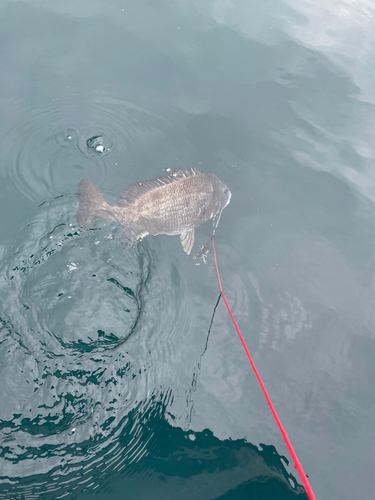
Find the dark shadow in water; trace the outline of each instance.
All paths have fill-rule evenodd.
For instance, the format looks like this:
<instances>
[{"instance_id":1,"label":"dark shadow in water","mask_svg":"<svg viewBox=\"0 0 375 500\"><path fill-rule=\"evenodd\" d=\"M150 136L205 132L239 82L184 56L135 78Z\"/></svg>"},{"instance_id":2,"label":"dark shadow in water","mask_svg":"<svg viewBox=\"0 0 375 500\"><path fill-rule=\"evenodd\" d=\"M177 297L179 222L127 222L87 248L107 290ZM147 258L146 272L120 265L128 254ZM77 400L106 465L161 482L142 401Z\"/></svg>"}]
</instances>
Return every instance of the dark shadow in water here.
<instances>
[{"instance_id":1,"label":"dark shadow in water","mask_svg":"<svg viewBox=\"0 0 375 500\"><path fill-rule=\"evenodd\" d=\"M260 449L243 439L235 440L218 440L209 429L199 432L185 431L178 427L171 426L164 417L166 406L159 401L153 403L142 416L136 411L130 412L128 421L118 438L118 445L115 456L121 448L120 456L126 457L133 437L131 430L134 424L141 419L142 441L147 443L146 452L140 459L126 459L121 468L116 470L112 461L113 455L104 450L98 453L91 465L79 466L81 478L77 477L77 470L58 478L60 467L45 475L36 475L26 478L1 478L8 484L0 484L0 497L9 500L69 498L71 500L86 500L94 498L99 500L138 499L176 499L187 500L193 498L198 500L221 499L285 500L298 498L303 500L307 497L302 486L297 483L293 475L289 474L283 462L287 462L286 458L279 455L274 446L260 445Z\"/></svg>"},{"instance_id":2,"label":"dark shadow in water","mask_svg":"<svg viewBox=\"0 0 375 500\"><path fill-rule=\"evenodd\" d=\"M307 497L303 487L298 484L295 477L287 472L282 459L287 462L286 458L279 455L274 446L260 445L261 450L243 439L235 440L221 440L215 437L211 431L207 429L201 432L184 431L180 428L171 426L162 416L163 412L155 409L154 418L146 423L148 430L147 434L157 433L158 447L149 442L149 454L136 463L131 464L120 473L108 474L103 480L101 485L93 492L82 492L70 498L77 500L86 500L93 498L104 500L116 500L120 498L133 499L199 499L203 500L214 499L223 499L283 500L299 498L303 500Z\"/></svg>"}]
</instances>

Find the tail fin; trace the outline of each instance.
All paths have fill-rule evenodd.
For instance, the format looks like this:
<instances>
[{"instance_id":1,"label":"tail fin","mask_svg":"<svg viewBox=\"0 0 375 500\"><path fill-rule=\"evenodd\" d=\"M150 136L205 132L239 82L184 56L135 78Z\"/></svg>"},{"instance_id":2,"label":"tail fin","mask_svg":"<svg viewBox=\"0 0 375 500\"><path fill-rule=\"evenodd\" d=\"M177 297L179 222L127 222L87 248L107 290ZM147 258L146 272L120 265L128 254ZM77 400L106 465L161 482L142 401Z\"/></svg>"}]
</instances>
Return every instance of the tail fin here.
<instances>
[{"instance_id":1,"label":"tail fin","mask_svg":"<svg viewBox=\"0 0 375 500\"><path fill-rule=\"evenodd\" d=\"M76 217L77 221L80 226L84 226L85 224L90 223L99 218L112 219L105 210L106 203L98 188L91 182L83 178L80 183L78 188L79 208Z\"/></svg>"}]
</instances>

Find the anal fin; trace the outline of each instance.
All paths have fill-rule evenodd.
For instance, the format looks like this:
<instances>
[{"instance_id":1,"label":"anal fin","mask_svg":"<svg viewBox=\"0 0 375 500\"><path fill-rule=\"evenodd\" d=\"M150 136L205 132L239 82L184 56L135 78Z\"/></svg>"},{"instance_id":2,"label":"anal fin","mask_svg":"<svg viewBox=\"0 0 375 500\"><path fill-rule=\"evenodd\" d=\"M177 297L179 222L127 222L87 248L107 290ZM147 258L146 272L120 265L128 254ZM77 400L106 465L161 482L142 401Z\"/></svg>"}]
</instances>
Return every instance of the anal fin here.
<instances>
[{"instance_id":1,"label":"anal fin","mask_svg":"<svg viewBox=\"0 0 375 500\"><path fill-rule=\"evenodd\" d=\"M183 249L187 255L189 255L191 251L194 244L194 228L181 234L180 238Z\"/></svg>"}]
</instances>

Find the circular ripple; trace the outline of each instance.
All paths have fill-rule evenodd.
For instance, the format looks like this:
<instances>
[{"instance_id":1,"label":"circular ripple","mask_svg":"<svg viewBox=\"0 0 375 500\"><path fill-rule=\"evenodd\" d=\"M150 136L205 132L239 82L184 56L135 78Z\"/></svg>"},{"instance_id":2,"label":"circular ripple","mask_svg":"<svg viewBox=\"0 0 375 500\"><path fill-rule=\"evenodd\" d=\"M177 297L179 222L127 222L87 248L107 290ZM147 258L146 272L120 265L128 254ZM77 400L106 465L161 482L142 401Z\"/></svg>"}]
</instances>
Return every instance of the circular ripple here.
<instances>
[{"instance_id":1,"label":"circular ripple","mask_svg":"<svg viewBox=\"0 0 375 500\"><path fill-rule=\"evenodd\" d=\"M107 156L115 150L117 145L121 145L122 162L127 151L131 150L133 146L137 149L157 136L161 135L160 129L161 119L144 109L125 101L115 99L96 93L92 96L69 95L42 108L34 110L18 110L13 114L20 117L7 134L0 138L0 145L9 185L20 192L25 198L36 200L71 190L86 173L99 184L107 178L108 174Z\"/></svg>"},{"instance_id":2,"label":"circular ripple","mask_svg":"<svg viewBox=\"0 0 375 500\"><path fill-rule=\"evenodd\" d=\"M9 482L38 474L38 488L31 485L25 494L40 494L45 491L63 492L87 481L92 488L107 469L120 470L138 460L163 438L150 433L148 422L154 412L170 411L180 386L179 371L186 353L182 345L191 320L187 288L177 266L158 252L158 239L150 239L137 246L130 245L120 227L102 222L100 230L81 232L75 224L77 201L74 196L67 195L45 200L6 251L0 265L0 346L1 372L0 399L8 404L0 406L0 439L3 444L0 454L1 475ZM95 477L89 477L93 466L96 470Z\"/></svg>"}]
</instances>

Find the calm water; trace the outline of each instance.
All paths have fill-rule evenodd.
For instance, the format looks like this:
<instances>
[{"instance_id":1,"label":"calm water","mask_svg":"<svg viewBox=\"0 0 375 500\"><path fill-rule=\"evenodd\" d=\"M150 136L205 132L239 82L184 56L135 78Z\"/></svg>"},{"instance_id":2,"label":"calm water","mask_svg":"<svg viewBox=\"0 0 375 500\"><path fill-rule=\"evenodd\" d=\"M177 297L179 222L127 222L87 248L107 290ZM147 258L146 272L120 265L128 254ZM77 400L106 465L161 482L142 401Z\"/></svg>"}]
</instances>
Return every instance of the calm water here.
<instances>
[{"instance_id":1,"label":"calm water","mask_svg":"<svg viewBox=\"0 0 375 500\"><path fill-rule=\"evenodd\" d=\"M184 255L178 237L150 237L131 248L122 228L106 222L100 231L80 232L75 220L78 182L90 178L112 202L129 183L163 174L167 168L191 166L215 174L232 190L232 201L223 213L215 238L219 263L228 300L318 499L374 499L375 395L375 4L369 0L174 0L20 2L3 0L0 4L0 378L0 499L191 499L307 499L221 300L214 313L219 294L212 251L205 262ZM212 226L208 223L197 230L195 252L210 238Z\"/></svg>"}]
</instances>

